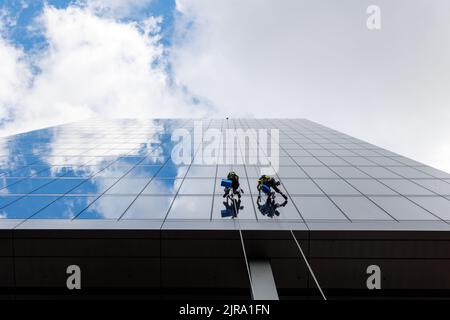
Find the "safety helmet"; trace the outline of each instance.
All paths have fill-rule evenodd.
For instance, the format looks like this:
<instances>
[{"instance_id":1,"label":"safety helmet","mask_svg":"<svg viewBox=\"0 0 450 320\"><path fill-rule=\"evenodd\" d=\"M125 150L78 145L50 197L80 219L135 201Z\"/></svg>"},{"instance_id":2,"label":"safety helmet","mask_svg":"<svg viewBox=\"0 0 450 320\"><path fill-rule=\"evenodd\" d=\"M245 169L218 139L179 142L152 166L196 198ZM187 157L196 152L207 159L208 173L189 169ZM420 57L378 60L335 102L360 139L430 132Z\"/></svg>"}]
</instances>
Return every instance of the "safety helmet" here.
<instances>
[{"instance_id":1,"label":"safety helmet","mask_svg":"<svg viewBox=\"0 0 450 320\"><path fill-rule=\"evenodd\" d=\"M232 179L234 177L238 179L239 179L239 177L234 171L230 171L228 174L227 178L230 179Z\"/></svg>"},{"instance_id":2,"label":"safety helmet","mask_svg":"<svg viewBox=\"0 0 450 320\"><path fill-rule=\"evenodd\" d=\"M258 184L260 184L270 179L270 176L266 175L262 175L258 180Z\"/></svg>"}]
</instances>

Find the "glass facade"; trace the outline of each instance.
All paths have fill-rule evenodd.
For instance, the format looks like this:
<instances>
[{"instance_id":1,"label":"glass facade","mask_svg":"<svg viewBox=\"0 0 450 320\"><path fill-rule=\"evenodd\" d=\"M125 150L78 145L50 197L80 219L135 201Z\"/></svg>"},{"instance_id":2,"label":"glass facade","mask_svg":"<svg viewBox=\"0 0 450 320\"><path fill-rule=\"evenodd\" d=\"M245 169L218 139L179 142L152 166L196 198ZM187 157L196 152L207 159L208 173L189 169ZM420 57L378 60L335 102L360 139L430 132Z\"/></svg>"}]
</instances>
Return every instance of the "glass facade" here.
<instances>
[{"instance_id":1,"label":"glass facade","mask_svg":"<svg viewBox=\"0 0 450 320\"><path fill-rule=\"evenodd\" d=\"M46 226L46 220L61 220L61 225L93 220L130 221L152 221L151 226L159 228L179 222L179 227L232 228L238 220L243 228L283 228L290 225L294 228L327 228L331 225L348 228L365 223L377 223L379 227L402 228L407 221L409 227L419 229L426 225L446 229L450 220L450 175L392 152L304 119L214 119L201 121L202 132L198 132L198 121L193 119L156 119L152 120L93 120L78 122L6 137L0 140L0 227ZM280 189L289 197L286 206L277 208L276 214L265 214L257 204L257 179L266 169L272 169L272 175L281 182ZM243 191L238 218L224 214L226 208L221 181L231 171L238 173ZM192 138L184 152L182 164L174 160L174 151L179 144L173 133L181 129ZM275 138L272 129L277 130L277 157L270 155L267 147ZM245 140L228 139L227 133L229 129L244 132ZM219 133L213 143L207 136L209 132ZM264 139L258 134L264 130L270 132ZM218 146L212 151L206 149L214 145ZM108 228L114 228L114 224L108 222Z\"/></svg>"},{"instance_id":2,"label":"glass facade","mask_svg":"<svg viewBox=\"0 0 450 320\"><path fill-rule=\"evenodd\" d=\"M82 295L88 297L109 294L120 296L134 295L157 298L204 298L251 299L256 282L248 268L262 262L270 270L280 299L320 298L319 283L326 297L450 297L450 175L410 159L304 119L214 119L210 120L178 119L153 120L88 120L30 132L0 139L0 290L10 298L25 296L54 297L74 293L67 288L68 267L75 265L82 269ZM240 175L241 199L225 197L222 183L231 170ZM381 269L381 294L368 287L369 269L375 266ZM267 194L256 188L262 174L268 174L280 183L270 186Z\"/></svg>"}]
</instances>

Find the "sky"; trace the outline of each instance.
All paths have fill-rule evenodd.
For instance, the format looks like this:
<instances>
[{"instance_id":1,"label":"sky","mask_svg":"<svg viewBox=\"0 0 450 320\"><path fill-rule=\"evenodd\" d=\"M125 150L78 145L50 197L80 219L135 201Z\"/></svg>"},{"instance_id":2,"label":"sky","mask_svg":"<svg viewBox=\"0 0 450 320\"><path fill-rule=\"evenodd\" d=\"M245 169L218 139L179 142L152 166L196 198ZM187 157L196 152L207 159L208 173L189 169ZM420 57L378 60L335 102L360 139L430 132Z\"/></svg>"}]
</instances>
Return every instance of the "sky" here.
<instances>
[{"instance_id":1,"label":"sky","mask_svg":"<svg viewBox=\"0 0 450 320\"><path fill-rule=\"evenodd\" d=\"M93 117L122 118L185 117L255 117L306 118L440 169L450 172L450 1L446 0L268 0L264 1L252 0L164 0L0 0L0 136ZM366 10L370 4L380 7L380 30L368 30L366 23L369 16Z\"/></svg>"}]
</instances>

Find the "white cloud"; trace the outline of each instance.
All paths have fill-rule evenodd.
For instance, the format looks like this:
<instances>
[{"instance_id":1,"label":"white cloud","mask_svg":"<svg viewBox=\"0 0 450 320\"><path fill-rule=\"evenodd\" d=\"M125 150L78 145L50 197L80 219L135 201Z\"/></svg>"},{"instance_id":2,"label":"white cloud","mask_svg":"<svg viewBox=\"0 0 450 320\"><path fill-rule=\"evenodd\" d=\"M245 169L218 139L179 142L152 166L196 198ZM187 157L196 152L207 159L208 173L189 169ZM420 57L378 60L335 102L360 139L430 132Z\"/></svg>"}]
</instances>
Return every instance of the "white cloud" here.
<instances>
[{"instance_id":1,"label":"white cloud","mask_svg":"<svg viewBox=\"0 0 450 320\"><path fill-rule=\"evenodd\" d=\"M28 56L4 39L0 39L0 120L12 115L14 120L0 130L0 136L98 115L104 117L166 117L199 116L208 113L204 105L194 105L188 92L194 93L216 109L216 116L304 117L450 172L450 107L450 91L449 34L450 4L447 0L403 2L403 6L391 1L381 0L382 31L370 32L365 28L367 2L349 1L205 1L177 0L175 47L170 50L170 60L176 86L170 85L165 67L165 49L158 44L157 19L150 18L140 24L116 20L140 12L152 0L79 0L81 5L58 9L46 6L38 23L48 43L47 49L38 56ZM39 74L31 75L29 62L41 69Z\"/></svg>"},{"instance_id":2,"label":"white cloud","mask_svg":"<svg viewBox=\"0 0 450 320\"><path fill-rule=\"evenodd\" d=\"M18 100L22 95L30 78L30 73L24 56L21 51L6 41L4 38L0 37L0 59L1 63L0 72L0 120L9 118L16 108Z\"/></svg>"},{"instance_id":3,"label":"white cloud","mask_svg":"<svg viewBox=\"0 0 450 320\"><path fill-rule=\"evenodd\" d=\"M430 2L425 0L395 2L382 0L376 3L381 7L382 30L373 32L366 29L366 8L371 3L364 1L240 1L236 0L208 1L178 0L177 36L172 56L174 73L178 82L186 85L193 92L208 99L220 111L220 115L270 117L300 117L312 120L450 172L450 109L448 105L450 98L450 59L449 34L450 2L443 0Z\"/></svg>"},{"instance_id":4,"label":"white cloud","mask_svg":"<svg viewBox=\"0 0 450 320\"><path fill-rule=\"evenodd\" d=\"M10 111L14 109L14 121L8 124L2 129L1 134L5 135L94 116L137 118L199 116L205 113L200 105L193 106L189 97L179 89L169 84L167 73L165 69L163 48L158 43L157 27L158 19L149 18L140 25L136 23L126 23L97 15L87 7L70 6L66 9L57 9L46 5L38 23L42 28L49 47L38 56L28 57L41 72L30 77L29 67L22 61L24 54L4 41L0 42L0 59L7 62L4 67L0 68L1 118L5 117Z\"/></svg>"}]
</instances>

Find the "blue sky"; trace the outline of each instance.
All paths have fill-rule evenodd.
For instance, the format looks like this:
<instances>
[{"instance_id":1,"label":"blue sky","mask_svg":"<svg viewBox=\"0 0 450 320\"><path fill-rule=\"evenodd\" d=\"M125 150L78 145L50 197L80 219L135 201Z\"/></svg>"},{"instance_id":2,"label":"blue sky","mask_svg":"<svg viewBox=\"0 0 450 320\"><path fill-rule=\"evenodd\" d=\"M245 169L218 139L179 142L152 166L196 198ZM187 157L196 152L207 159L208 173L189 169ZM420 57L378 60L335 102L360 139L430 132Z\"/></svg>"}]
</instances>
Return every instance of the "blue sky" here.
<instances>
[{"instance_id":1,"label":"blue sky","mask_svg":"<svg viewBox=\"0 0 450 320\"><path fill-rule=\"evenodd\" d=\"M48 0L44 1L40 0L27 1L11 0L1 0L0 5L4 13L14 20L14 25L6 25L4 32L7 32L9 38L13 43L22 47L27 51L37 47L42 46L46 39L38 33L30 33L27 28L32 27L35 20L41 15L45 4L62 9L66 8L70 5L76 5L80 1L72 0ZM143 18L150 16L160 16L164 18L161 24L162 36L161 42L170 46L171 34L173 30L173 17L176 3L172 0L155 0L149 2L143 7L139 8L139 12L126 17L120 18L125 21L138 21Z\"/></svg>"},{"instance_id":2,"label":"blue sky","mask_svg":"<svg viewBox=\"0 0 450 320\"><path fill-rule=\"evenodd\" d=\"M338 0L266 0L171 0L51 0L43 1L0 0L0 136L92 117L112 118L199 117L271 117L306 118L433 166L450 171L450 109L448 105L450 98L450 1L446 0ZM371 32L367 27L367 7L374 4L381 8L381 29Z\"/></svg>"}]
</instances>

